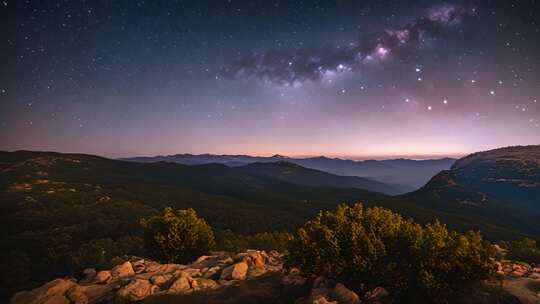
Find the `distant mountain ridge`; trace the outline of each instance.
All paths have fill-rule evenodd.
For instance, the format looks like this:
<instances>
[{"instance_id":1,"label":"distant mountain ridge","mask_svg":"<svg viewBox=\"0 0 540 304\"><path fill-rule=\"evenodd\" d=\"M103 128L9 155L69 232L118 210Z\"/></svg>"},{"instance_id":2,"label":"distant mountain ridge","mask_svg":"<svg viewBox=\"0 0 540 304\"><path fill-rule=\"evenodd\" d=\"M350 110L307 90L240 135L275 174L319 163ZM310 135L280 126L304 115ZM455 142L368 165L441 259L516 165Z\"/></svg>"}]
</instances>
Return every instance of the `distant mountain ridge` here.
<instances>
[{"instance_id":1,"label":"distant mountain ridge","mask_svg":"<svg viewBox=\"0 0 540 304\"><path fill-rule=\"evenodd\" d=\"M399 190L389 185L367 178L352 176L343 176L331 174L320 170L306 168L294 163L285 161L280 161L269 163L262 162L252 163L244 166L238 167L238 170L257 177L270 178L301 185L310 186L320 186L342 188L357 188L391 195L399 193Z\"/></svg>"},{"instance_id":2,"label":"distant mountain ridge","mask_svg":"<svg viewBox=\"0 0 540 304\"><path fill-rule=\"evenodd\" d=\"M358 161L354 160L335 158L329 158L324 156L304 158L295 158L284 156L277 154L269 157L265 157L244 155L225 155L203 154L198 155L190 154L177 154L165 156L121 158L122 160L146 163L153 162L164 161L190 165L214 163L224 164L231 167L236 167L243 166L254 163L264 163L284 161L296 164L307 168L319 170L338 175L347 176L355 176L372 179L382 183L391 185L395 192L385 192L388 193L403 193L412 191L417 189L424 185L428 180L440 171L449 169L451 165L456 161L452 158L420 160L405 159L373 160Z\"/></svg>"}]
</instances>

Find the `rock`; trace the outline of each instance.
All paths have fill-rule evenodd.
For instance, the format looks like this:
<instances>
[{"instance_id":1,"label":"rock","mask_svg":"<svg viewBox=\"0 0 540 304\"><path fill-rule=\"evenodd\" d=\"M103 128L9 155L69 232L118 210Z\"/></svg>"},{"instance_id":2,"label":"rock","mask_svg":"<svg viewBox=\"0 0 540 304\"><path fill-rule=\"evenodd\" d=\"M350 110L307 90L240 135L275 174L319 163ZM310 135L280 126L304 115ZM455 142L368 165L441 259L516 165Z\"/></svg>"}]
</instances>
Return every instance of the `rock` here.
<instances>
[{"instance_id":1,"label":"rock","mask_svg":"<svg viewBox=\"0 0 540 304\"><path fill-rule=\"evenodd\" d=\"M170 274L188 268L184 265L174 264L160 264L156 262L152 262L147 264L146 265L145 272L149 273L162 274Z\"/></svg>"},{"instance_id":2,"label":"rock","mask_svg":"<svg viewBox=\"0 0 540 304\"><path fill-rule=\"evenodd\" d=\"M214 266L216 267L211 267L207 269L202 273L202 277L208 279L218 279L220 270L221 270L219 266Z\"/></svg>"},{"instance_id":3,"label":"rock","mask_svg":"<svg viewBox=\"0 0 540 304\"><path fill-rule=\"evenodd\" d=\"M135 275L134 269L133 268L131 262L127 261L123 263L114 267L111 271L111 275L114 279L118 278L122 278Z\"/></svg>"},{"instance_id":4,"label":"rock","mask_svg":"<svg viewBox=\"0 0 540 304\"><path fill-rule=\"evenodd\" d=\"M239 263L234 264L224 269L223 269L222 273L220 277L221 280L244 280L246 276L248 268L248 267L247 263L243 262L239 262Z\"/></svg>"},{"instance_id":5,"label":"rock","mask_svg":"<svg viewBox=\"0 0 540 304\"><path fill-rule=\"evenodd\" d=\"M168 290L169 293L187 293L192 291L191 288L190 281L191 279L186 272L180 272L180 274L175 278L173 283L171 285Z\"/></svg>"},{"instance_id":6,"label":"rock","mask_svg":"<svg viewBox=\"0 0 540 304\"><path fill-rule=\"evenodd\" d=\"M11 300L11 304L70 304L71 300L67 296L67 292L74 287L78 285L71 280L63 279L57 279L42 285L42 286L30 291L25 291L17 293L13 296Z\"/></svg>"},{"instance_id":7,"label":"rock","mask_svg":"<svg viewBox=\"0 0 540 304\"><path fill-rule=\"evenodd\" d=\"M80 286L76 285L75 285L66 292L66 296L70 301L73 304L87 304L89 301L87 296L84 291Z\"/></svg>"},{"instance_id":8,"label":"rock","mask_svg":"<svg viewBox=\"0 0 540 304\"><path fill-rule=\"evenodd\" d=\"M91 268L88 268L84 269L83 273L85 276L81 281L85 283L87 283L92 282L95 278L97 273L95 269Z\"/></svg>"},{"instance_id":9,"label":"rock","mask_svg":"<svg viewBox=\"0 0 540 304\"><path fill-rule=\"evenodd\" d=\"M338 302L336 301L328 301L326 297L321 297L311 302L314 304L338 304ZM340 302L339 304L341 304Z\"/></svg>"},{"instance_id":10,"label":"rock","mask_svg":"<svg viewBox=\"0 0 540 304\"><path fill-rule=\"evenodd\" d=\"M189 266L191 267L200 269L204 268L208 268L217 266L219 263L219 259L220 257L216 255L205 255L200 257L199 257L194 263Z\"/></svg>"},{"instance_id":11,"label":"rock","mask_svg":"<svg viewBox=\"0 0 540 304\"><path fill-rule=\"evenodd\" d=\"M265 259L261 252L256 250L249 250L245 252L237 254L234 259L236 261L242 261L246 262L249 267L264 268L265 264Z\"/></svg>"},{"instance_id":12,"label":"rock","mask_svg":"<svg viewBox=\"0 0 540 304\"><path fill-rule=\"evenodd\" d=\"M161 287L167 283L172 279L173 275L169 274L164 274L166 275L155 275L150 278L150 282L153 284Z\"/></svg>"},{"instance_id":13,"label":"rock","mask_svg":"<svg viewBox=\"0 0 540 304\"><path fill-rule=\"evenodd\" d=\"M340 283L338 283L334 288L331 295L333 299L335 299L341 304L358 304L360 303L360 299L358 295L354 292L350 290L344 285Z\"/></svg>"},{"instance_id":14,"label":"rock","mask_svg":"<svg viewBox=\"0 0 540 304\"><path fill-rule=\"evenodd\" d=\"M124 286L117 292L117 296L120 301L126 302L130 302L139 301L153 294L159 290L158 286L154 285L147 280L139 279L135 279L125 286Z\"/></svg>"},{"instance_id":15,"label":"rock","mask_svg":"<svg viewBox=\"0 0 540 304\"><path fill-rule=\"evenodd\" d=\"M540 280L540 273L533 273L529 275L529 278L537 280Z\"/></svg>"},{"instance_id":16,"label":"rock","mask_svg":"<svg viewBox=\"0 0 540 304\"><path fill-rule=\"evenodd\" d=\"M201 272L200 269L192 268L188 268L181 270L186 273L191 277L199 277L201 276Z\"/></svg>"},{"instance_id":17,"label":"rock","mask_svg":"<svg viewBox=\"0 0 540 304\"><path fill-rule=\"evenodd\" d=\"M250 267L248 268L247 277L249 278L253 278L258 277L268 272L264 266L262 267Z\"/></svg>"},{"instance_id":18,"label":"rock","mask_svg":"<svg viewBox=\"0 0 540 304\"><path fill-rule=\"evenodd\" d=\"M382 287L376 287L376 288L372 290L367 292L364 297L366 299L372 301L377 301L389 296L389 293Z\"/></svg>"},{"instance_id":19,"label":"rock","mask_svg":"<svg viewBox=\"0 0 540 304\"><path fill-rule=\"evenodd\" d=\"M524 271L520 269L517 269L513 271L510 274L510 276L515 277L517 278L522 277L526 274L525 273Z\"/></svg>"},{"instance_id":20,"label":"rock","mask_svg":"<svg viewBox=\"0 0 540 304\"><path fill-rule=\"evenodd\" d=\"M109 303L113 301L115 296L116 291L122 286L122 282L117 281L107 284L96 284L81 286L80 287L83 291L87 297L89 303Z\"/></svg>"},{"instance_id":21,"label":"rock","mask_svg":"<svg viewBox=\"0 0 540 304\"><path fill-rule=\"evenodd\" d=\"M494 256L496 260L502 260L505 256L507 254L508 250L502 248L497 244L493 244L495 245L492 245Z\"/></svg>"},{"instance_id":22,"label":"rock","mask_svg":"<svg viewBox=\"0 0 540 304\"><path fill-rule=\"evenodd\" d=\"M191 283L191 287L196 291L199 290L210 289L214 289L218 287L219 285L218 283L211 279L197 278L198 279L194 279Z\"/></svg>"},{"instance_id":23,"label":"rock","mask_svg":"<svg viewBox=\"0 0 540 304\"><path fill-rule=\"evenodd\" d=\"M134 272L138 274L144 272L146 267L145 260L143 259L139 259L131 262Z\"/></svg>"},{"instance_id":24,"label":"rock","mask_svg":"<svg viewBox=\"0 0 540 304\"><path fill-rule=\"evenodd\" d=\"M289 274L282 277L282 282L284 285L288 285L301 286L305 284L307 280L306 278L301 276L298 274Z\"/></svg>"},{"instance_id":25,"label":"rock","mask_svg":"<svg viewBox=\"0 0 540 304\"><path fill-rule=\"evenodd\" d=\"M221 265L228 265L234 263L234 260L230 257L229 257L222 259L218 260L218 264Z\"/></svg>"},{"instance_id":26,"label":"rock","mask_svg":"<svg viewBox=\"0 0 540 304\"><path fill-rule=\"evenodd\" d=\"M104 284L111 280L111 271L105 270L103 271L99 271L96 275L94 279L94 283L100 284Z\"/></svg>"},{"instance_id":27,"label":"rock","mask_svg":"<svg viewBox=\"0 0 540 304\"><path fill-rule=\"evenodd\" d=\"M322 297L329 298L329 294L331 290L330 291L329 287L332 283L331 281L322 276L318 276L314 281L309 296L309 301L310 303L315 301Z\"/></svg>"}]
</instances>

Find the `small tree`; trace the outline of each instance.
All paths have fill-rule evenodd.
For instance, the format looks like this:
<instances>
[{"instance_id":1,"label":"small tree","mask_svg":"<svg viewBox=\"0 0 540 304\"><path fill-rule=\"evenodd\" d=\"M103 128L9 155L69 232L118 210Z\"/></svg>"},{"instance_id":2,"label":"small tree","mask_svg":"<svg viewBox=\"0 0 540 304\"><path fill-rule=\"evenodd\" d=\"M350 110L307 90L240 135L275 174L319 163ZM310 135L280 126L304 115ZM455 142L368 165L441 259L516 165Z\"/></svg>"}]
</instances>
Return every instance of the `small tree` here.
<instances>
[{"instance_id":1,"label":"small tree","mask_svg":"<svg viewBox=\"0 0 540 304\"><path fill-rule=\"evenodd\" d=\"M147 248L157 259L168 262L183 263L189 262L195 258L207 252L213 248L215 244L213 231L209 225L203 219L199 218L194 209L178 210L175 212L169 207L164 209L163 214L140 221L145 231Z\"/></svg>"}]
</instances>

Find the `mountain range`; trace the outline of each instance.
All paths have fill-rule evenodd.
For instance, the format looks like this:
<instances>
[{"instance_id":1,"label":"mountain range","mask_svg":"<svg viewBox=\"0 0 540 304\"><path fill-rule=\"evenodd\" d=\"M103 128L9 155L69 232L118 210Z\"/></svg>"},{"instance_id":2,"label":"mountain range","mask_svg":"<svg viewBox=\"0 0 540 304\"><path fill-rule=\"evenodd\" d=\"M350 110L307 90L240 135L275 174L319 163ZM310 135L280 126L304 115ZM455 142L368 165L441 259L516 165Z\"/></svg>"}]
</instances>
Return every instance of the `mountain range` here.
<instances>
[{"instance_id":1,"label":"mountain range","mask_svg":"<svg viewBox=\"0 0 540 304\"><path fill-rule=\"evenodd\" d=\"M178 154L165 156L123 158L123 160L146 163L164 161L190 165L196 165L212 163L218 163L233 167L238 167L253 163L271 163L281 161L292 163L307 168L315 169L342 176L357 176L378 181L387 185L385 190L378 187L377 191L388 194L396 194L409 192L417 189L424 185L429 179L439 172L450 168L456 159L450 158L419 160L405 159L371 160L360 161L345 159L323 157L295 158L279 155L264 157L244 155L224 155L202 154L198 155L188 154Z\"/></svg>"}]
</instances>

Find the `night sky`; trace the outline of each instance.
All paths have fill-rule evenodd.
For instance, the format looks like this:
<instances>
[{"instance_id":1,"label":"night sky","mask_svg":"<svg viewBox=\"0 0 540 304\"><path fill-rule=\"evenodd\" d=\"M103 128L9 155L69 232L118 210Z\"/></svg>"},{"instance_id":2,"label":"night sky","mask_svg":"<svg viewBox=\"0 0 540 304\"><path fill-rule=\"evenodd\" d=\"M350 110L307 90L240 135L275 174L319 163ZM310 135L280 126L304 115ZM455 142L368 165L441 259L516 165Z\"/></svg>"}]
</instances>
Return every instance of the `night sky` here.
<instances>
[{"instance_id":1,"label":"night sky","mask_svg":"<svg viewBox=\"0 0 540 304\"><path fill-rule=\"evenodd\" d=\"M540 143L540 43L540 2L529 1L270 1L40 1L2 0L0 6L0 150L26 149L92 153L111 157L183 153L208 153L305 156L318 155L364 158L453 156L502 146Z\"/></svg>"}]
</instances>

